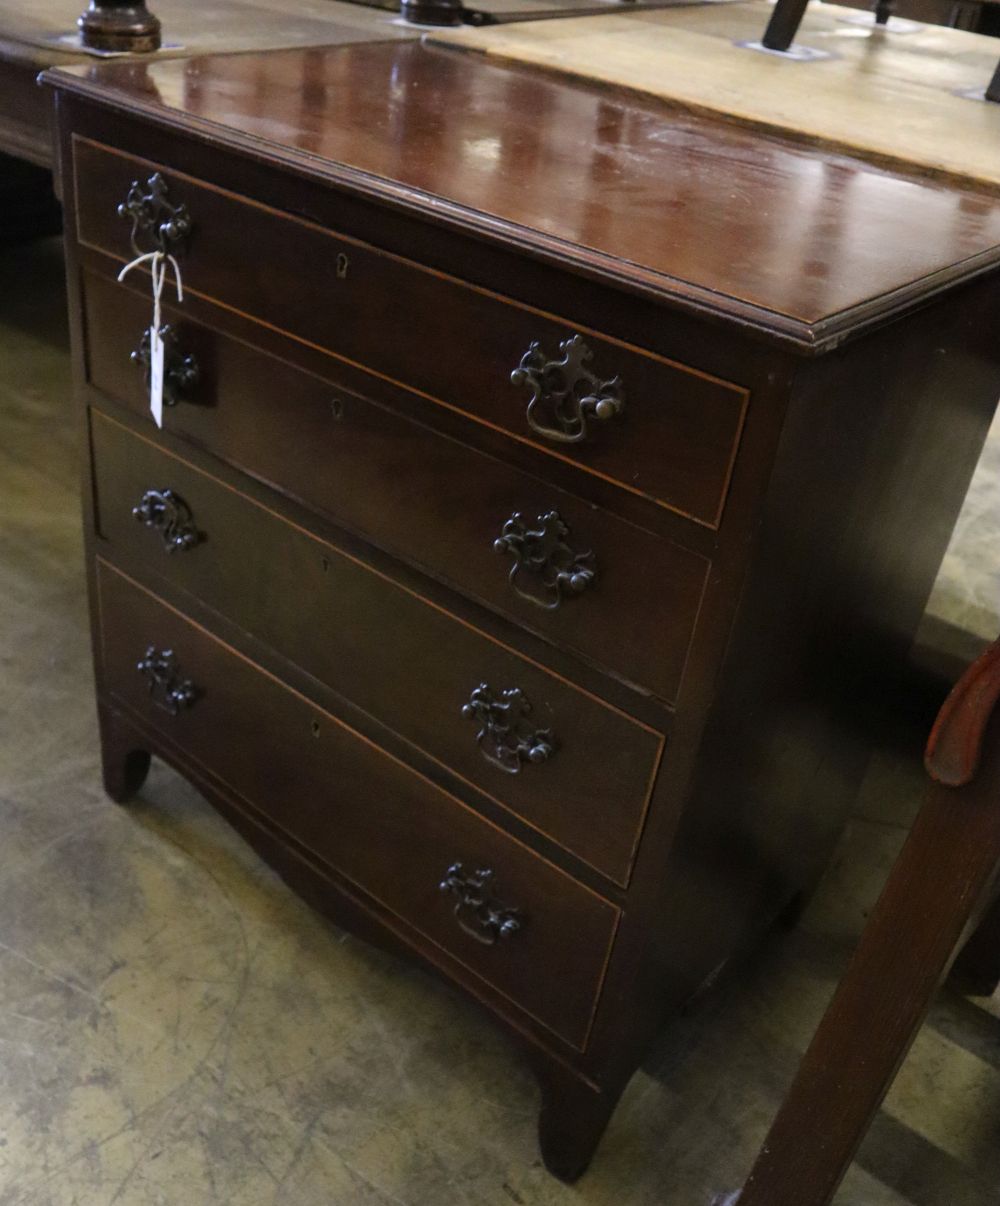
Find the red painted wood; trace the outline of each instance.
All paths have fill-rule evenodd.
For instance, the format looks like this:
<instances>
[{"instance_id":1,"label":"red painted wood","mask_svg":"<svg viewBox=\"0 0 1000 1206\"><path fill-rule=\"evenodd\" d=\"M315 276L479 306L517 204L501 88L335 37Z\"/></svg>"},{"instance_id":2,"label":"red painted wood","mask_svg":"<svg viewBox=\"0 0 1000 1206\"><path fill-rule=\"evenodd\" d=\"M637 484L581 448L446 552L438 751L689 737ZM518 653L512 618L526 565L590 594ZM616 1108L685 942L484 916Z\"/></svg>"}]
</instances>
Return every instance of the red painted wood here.
<instances>
[{"instance_id":1,"label":"red painted wood","mask_svg":"<svg viewBox=\"0 0 1000 1206\"><path fill-rule=\"evenodd\" d=\"M992 645L966 672L949 695L935 721L925 751L925 766L932 779L947 786L960 787L970 782L975 775L981 758L985 729L1000 696L1000 641Z\"/></svg>"}]
</instances>

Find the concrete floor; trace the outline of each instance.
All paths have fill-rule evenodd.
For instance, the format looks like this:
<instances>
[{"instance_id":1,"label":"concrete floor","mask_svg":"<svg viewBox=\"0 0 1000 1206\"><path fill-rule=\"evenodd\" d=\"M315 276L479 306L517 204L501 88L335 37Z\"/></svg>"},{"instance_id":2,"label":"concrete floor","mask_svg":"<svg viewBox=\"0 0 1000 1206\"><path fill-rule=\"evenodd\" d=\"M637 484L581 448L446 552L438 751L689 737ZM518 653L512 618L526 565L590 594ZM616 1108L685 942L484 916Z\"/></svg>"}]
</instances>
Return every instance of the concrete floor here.
<instances>
[{"instance_id":1,"label":"concrete floor","mask_svg":"<svg viewBox=\"0 0 1000 1206\"><path fill-rule=\"evenodd\" d=\"M0 1154L0 1206L262 1206L286 1202L296 1206L700 1206L741 1183L912 817L921 785L915 748L876 761L838 855L798 931L775 939L742 981L670 1031L627 1091L591 1172L573 1189L553 1181L540 1166L535 1146L536 1089L521 1061L479 1013L440 984L338 932L299 902L179 777L157 765L138 803L122 810L100 789L85 609L75 457L58 245L0 251ZM1000 1005L944 990L838 1198L838 1206L984 1206L1000 1201ZM997 474L988 471L979 481L962 528L967 545L994 554L969 578L960 548L954 549L933 603L939 614L985 632L995 623Z\"/></svg>"}]
</instances>

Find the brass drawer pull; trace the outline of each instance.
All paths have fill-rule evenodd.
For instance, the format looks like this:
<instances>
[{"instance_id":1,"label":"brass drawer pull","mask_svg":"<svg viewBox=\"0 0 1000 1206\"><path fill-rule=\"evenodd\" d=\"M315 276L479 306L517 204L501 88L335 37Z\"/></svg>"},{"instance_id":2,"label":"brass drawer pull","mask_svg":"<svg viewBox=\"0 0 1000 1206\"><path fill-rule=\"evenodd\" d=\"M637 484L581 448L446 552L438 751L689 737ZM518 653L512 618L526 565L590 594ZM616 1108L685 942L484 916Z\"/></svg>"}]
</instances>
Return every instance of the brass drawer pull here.
<instances>
[{"instance_id":1,"label":"brass drawer pull","mask_svg":"<svg viewBox=\"0 0 1000 1206\"><path fill-rule=\"evenodd\" d=\"M150 251L159 251L165 254L177 254L192 233L193 224L185 204L174 204L170 201L168 185L161 173L155 173L143 184L138 181L133 181L125 199L116 209L120 217L131 220L132 226L130 241L137 256ZM140 235L151 245L142 247Z\"/></svg>"},{"instance_id":2,"label":"brass drawer pull","mask_svg":"<svg viewBox=\"0 0 1000 1206\"><path fill-rule=\"evenodd\" d=\"M588 421L595 419L604 421L620 415L624 408L624 388L618 376L602 381L586 366L594 355L581 336L575 335L559 343L560 359L547 359L538 342L533 342L511 375L511 382L516 386L527 384L533 390L526 413L528 424L534 432L552 441L562 443L579 443L588 436Z\"/></svg>"},{"instance_id":3,"label":"brass drawer pull","mask_svg":"<svg viewBox=\"0 0 1000 1206\"><path fill-rule=\"evenodd\" d=\"M484 945L494 945L497 941L515 935L522 927L522 920L518 910L504 905L490 895L489 890L494 873L491 869L481 869L466 875L462 863L457 862L450 866L439 886L440 890L456 897L454 916L463 930Z\"/></svg>"},{"instance_id":4,"label":"brass drawer pull","mask_svg":"<svg viewBox=\"0 0 1000 1206\"><path fill-rule=\"evenodd\" d=\"M202 694L191 680L183 677L175 655L172 650L158 651L154 645L149 645L144 656L137 664L137 670L147 679L150 696L155 704L175 716L184 708L190 707Z\"/></svg>"},{"instance_id":5,"label":"brass drawer pull","mask_svg":"<svg viewBox=\"0 0 1000 1206\"><path fill-rule=\"evenodd\" d=\"M504 689L497 700L488 684L483 683L474 689L468 702L462 707L462 715L477 722L481 726L476 739L487 761L510 774L518 774L524 762L539 764L549 759L556 750L552 730L535 729L528 720L532 707L519 688Z\"/></svg>"},{"instance_id":6,"label":"brass drawer pull","mask_svg":"<svg viewBox=\"0 0 1000 1206\"><path fill-rule=\"evenodd\" d=\"M190 549L199 543L202 537L195 524L191 510L181 497L170 489L152 490L144 492L140 503L132 509L133 516L147 527L159 531L165 548L168 553Z\"/></svg>"},{"instance_id":7,"label":"brass drawer pull","mask_svg":"<svg viewBox=\"0 0 1000 1206\"><path fill-rule=\"evenodd\" d=\"M570 531L556 510L537 516L534 527L530 527L524 515L516 512L504 524L499 537L494 543L494 549L501 554L508 553L514 558L508 580L519 596L548 610L558 609L564 597L581 594L596 578L595 558L593 552L575 553L565 541Z\"/></svg>"},{"instance_id":8,"label":"brass drawer pull","mask_svg":"<svg viewBox=\"0 0 1000 1206\"><path fill-rule=\"evenodd\" d=\"M184 394L189 394L199 382L200 371L194 356L179 351L177 330L168 324L159 328L164 345L163 402L166 406L175 406ZM151 344L150 333L147 328L143 334L140 346L132 352L130 358L132 362L142 368L147 389L151 382Z\"/></svg>"}]
</instances>

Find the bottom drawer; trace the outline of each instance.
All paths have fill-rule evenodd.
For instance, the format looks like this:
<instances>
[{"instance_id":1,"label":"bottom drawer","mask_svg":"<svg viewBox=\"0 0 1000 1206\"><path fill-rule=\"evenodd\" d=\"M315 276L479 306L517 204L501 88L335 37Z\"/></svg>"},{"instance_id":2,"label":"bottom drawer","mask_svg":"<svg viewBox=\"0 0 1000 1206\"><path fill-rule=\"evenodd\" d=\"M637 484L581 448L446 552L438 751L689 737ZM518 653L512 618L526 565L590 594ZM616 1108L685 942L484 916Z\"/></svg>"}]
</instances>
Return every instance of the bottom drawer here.
<instances>
[{"instance_id":1,"label":"bottom drawer","mask_svg":"<svg viewBox=\"0 0 1000 1206\"><path fill-rule=\"evenodd\" d=\"M375 901L575 1048L584 1050L618 918L617 908L548 862L108 565L97 563L104 687L247 801Z\"/></svg>"}]
</instances>

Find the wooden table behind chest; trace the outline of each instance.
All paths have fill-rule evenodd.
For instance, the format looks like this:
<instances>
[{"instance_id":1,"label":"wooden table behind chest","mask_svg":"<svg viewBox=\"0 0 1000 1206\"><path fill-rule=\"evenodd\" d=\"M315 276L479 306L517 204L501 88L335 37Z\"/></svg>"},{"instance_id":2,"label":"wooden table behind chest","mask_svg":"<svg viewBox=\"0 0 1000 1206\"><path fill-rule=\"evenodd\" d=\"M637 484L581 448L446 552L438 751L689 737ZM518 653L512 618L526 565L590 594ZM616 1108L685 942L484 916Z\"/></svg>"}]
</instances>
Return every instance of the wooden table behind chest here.
<instances>
[{"instance_id":1,"label":"wooden table behind chest","mask_svg":"<svg viewBox=\"0 0 1000 1206\"><path fill-rule=\"evenodd\" d=\"M371 938L425 962L479 1000L525 1045L542 1082L541 1143L548 1167L566 1179L580 1174L665 1008L677 1008L816 877L830 851L864 762L867 740L851 723L866 667L898 658L915 626L992 411L999 375L978 315L996 298L990 278L837 347L887 315L884 301L857 307L838 330L771 316L703 288L678 301L641 264L619 261L614 275L594 252L436 201L424 190L271 145L220 137L153 109L144 117L94 103L103 78L143 105L150 87L103 68L91 82L57 77L78 388L86 447L87 542L106 785L117 800L139 789L152 751L182 769L306 898ZM185 303L165 305L164 430L148 417L150 278L115 279L126 260L158 248L178 257ZM389 106L381 146L422 138L403 106ZM577 104L594 97L571 84L545 82ZM435 51L386 49L412 65ZM529 108L520 72L509 92Z\"/></svg>"}]
</instances>

